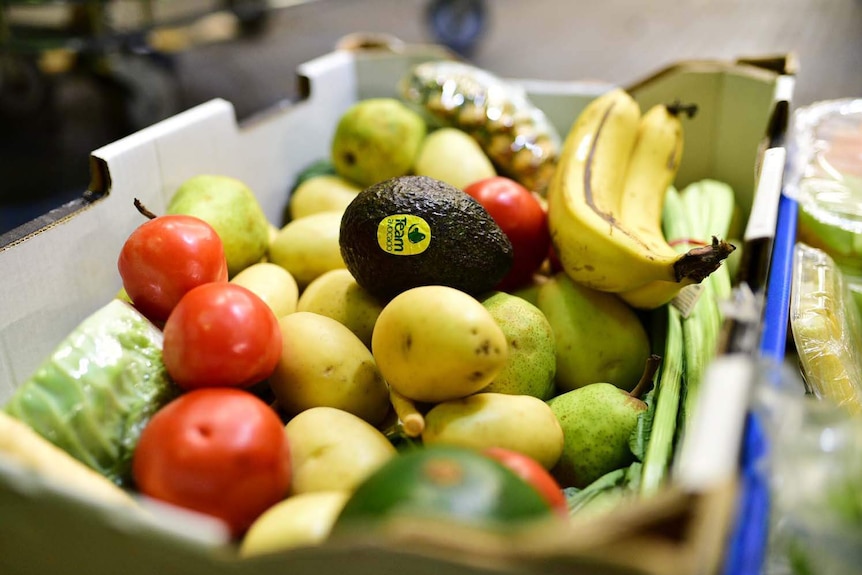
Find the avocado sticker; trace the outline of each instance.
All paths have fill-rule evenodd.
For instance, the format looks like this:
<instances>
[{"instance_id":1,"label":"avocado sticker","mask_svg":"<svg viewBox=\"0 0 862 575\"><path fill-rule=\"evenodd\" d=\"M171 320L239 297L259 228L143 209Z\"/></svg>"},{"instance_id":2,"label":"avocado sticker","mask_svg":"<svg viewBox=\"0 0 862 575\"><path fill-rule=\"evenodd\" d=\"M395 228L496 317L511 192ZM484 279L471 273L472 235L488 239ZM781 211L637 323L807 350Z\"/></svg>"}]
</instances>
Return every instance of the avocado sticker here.
<instances>
[{"instance_id":1,"label":"avocado sticker","mask_svg":"<svg viewBox=\"0 0 862 575\"><path fill-rule=\"evenodd\" d=\"M377 238L380 248L387 253L395 255L419 255L427 249L431 241L431 232L430 227L424 219L418 216L407 214L394 214L383 218L378 225Z\"/></svg>"}]
</instances>

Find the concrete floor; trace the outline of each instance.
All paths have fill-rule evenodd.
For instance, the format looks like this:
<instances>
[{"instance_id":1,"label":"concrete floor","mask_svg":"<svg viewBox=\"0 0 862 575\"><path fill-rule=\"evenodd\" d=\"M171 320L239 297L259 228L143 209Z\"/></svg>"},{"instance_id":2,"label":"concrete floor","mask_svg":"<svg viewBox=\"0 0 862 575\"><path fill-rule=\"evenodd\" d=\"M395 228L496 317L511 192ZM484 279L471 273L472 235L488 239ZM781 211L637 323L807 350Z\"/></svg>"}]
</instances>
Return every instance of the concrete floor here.
<instances>
[{"instance_id":1,"label":"concrete floor","mask_svg":"<svg viewBox=\"0 0 862 575\"><path fill-rule=\"evenodd\" d=\"M679 59L722 59L792 53L799 63L795 105L862 94L862 0L604 0L597 2L570 0L485 0L488 18L484 30L470 58L475 63L505 77L576 80L593 79L627 85ZM232 101L241 119L275 103L297 96L296 65L331 50L342 37L353 32L391 33L406 42L432 42L438 39L429 27L428 0L315 0L272 11L263 33L179 52L167 59L159 74L129 73L136 88L166 95L159 107L137 106L136 112L144 124L218 96ZM70 197L78 197L88 183L87 153L126 134L137 126L128 120L128 93L117 86L77 73L56 80L53 104L44 112L25 120L0 118L0 234L34 212L41 212Z\"/></svg>"}]
</instances>

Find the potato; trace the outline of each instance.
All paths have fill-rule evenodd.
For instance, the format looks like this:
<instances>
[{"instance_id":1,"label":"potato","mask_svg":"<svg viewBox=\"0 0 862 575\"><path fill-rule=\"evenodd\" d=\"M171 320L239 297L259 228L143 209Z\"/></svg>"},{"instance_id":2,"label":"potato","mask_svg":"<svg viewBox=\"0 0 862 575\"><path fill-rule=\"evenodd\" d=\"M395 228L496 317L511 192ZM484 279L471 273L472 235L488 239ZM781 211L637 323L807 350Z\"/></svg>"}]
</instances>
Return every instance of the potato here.
<instances>
[{"instance_id":1,"label":"potato","mask_svg":"<svg viewBox=\"0 0 862 575\"><path fill-rule=\"evenodd\" d=\"M297 311L308 311L331 317L347 327L370 349L374 325L383 307L381 303L358 284L347 269L340 269L327 272L310 283L300 297L297 306Z\"/></svg>"},{"instance_id":2,"label":"potato","mask_svg":"<svg viewBox=\"0 0 862 575\"><path fill-rule=\"evenodd\" d=\"M349 491L319 491L291 496L270 508L256 519L244 536L239 549L240 556L249 557L299 547L316 545L323 542L327 537L335 520L349 497Z\"/></svg>"},{"instance_id":3,"label":"potato","mask_svg":"<svg viewBox=\"0 0 862 575\"><path fill-rule=\"evenodd\" d=\"M425 416L425 427L422 437L424 445L448 444L481 449L492 447L503 447L531 457L549 470L557 463L562 453L565 438L560 423L547 403L533 396L482 392L465 398L443 402L433 407Z\"/></svg>"},{"instance_id":4,"label":"potato","mask_svg":"<svg viewBox=\"0 0 862 575\"><path fill-rule=\"evenodd\" d=\"M446 286L422 286L405 291L391 300L379 314L372 336L372 351L381 372L388 383L403 396L417 401L433 403L466 396L476 392L488 385L505 364L508 357L508 345L504 333L488 310L477 300L464 292Z\"/></svg>"},{"instance_id":5,"label":"potato","mask_svg":"<svg viewBox=\"0 0 862 575\"><path fill-rule=\"evenodd\" d=\"M302 412L288 422L285 429L291 452L292 478L291 493L296 494L321 491L353 491L360 482L397 453L391 442L377 429L365 421L345 411L328 407L315 407Z\"/></svg>"},{"instance_id":6,"label":"potato","mask_svg":"<svg viewBox=\"0 0 862 575\"><path fill-rule=\"evenodd\" d=\"M281 228L269 246L269 261L286 269L296 280L301 290L315 278L332 269L342 269L346 267L341 255L339 240L341 212L331 211L310 215L290 222Z\"/></svg>"},{"instance_id":7,"label":"potato","mask_svg":"<svg viewBox=\"0 0 862 575\"><path fill-rule=\"evenodd\" d=\"M322 406L337 408L351 413L374 425L380 423L389 409L389 390L370 351L354 333L334 319L316 313L299 311L281 318L279 325L282 336L282 354L276 367L268 381L279 405L290 416L310 408Z\"/></svg>"}]
</instances>

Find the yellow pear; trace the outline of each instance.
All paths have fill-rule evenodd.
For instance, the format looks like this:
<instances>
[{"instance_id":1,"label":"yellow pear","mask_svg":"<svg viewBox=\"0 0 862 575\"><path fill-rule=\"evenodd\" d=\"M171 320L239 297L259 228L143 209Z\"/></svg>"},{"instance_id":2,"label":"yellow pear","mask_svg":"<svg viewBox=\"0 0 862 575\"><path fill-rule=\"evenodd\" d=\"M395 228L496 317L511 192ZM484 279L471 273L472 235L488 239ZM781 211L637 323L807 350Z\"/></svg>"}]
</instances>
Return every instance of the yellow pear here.
<instances>
[{"instance_id":1,"label":"yellow pear","mask_svg":"<svg viewBox=\"0 0 862 575\"><path fill-rule=\"evenodd\" d=\"M297 304L297 310L317 313L334 319L346 326L370 349L373 330L376 320L383 308L382 304L358 284L348 270L344 269L329 270L311 282L302 293Z\"/></svg>"},{"instance_id":2,"label":"yellow pear","mask_svg":"<svg viewBox=\"0 0 862 575\"><path fill-rule=\"evenodd\" d=\"M272 310L276 317L280 318L296 311L298 299L298 286L292 275L285 268L269 262L259 262L244 269L231 279L231 283L240 285L248 289L260 297Z\"/></svg>"},{"instance_id":3,"label":"yellow pear","mask_svg":"<svg viewBox=\"0 0 862 575\"><path fill-rule=\"evenodd\" d=\"M244 536L239 549L240 556L248 557L281 551L294 548L311 546L319 544L326 540L334 522L350 495L348 491L321 491L293 495L274 505L256 519Z\"/></svg>"},{"instance_id":4,"label":"yellow pear","mask_svg":"<svg viewBox=\"0 0 862 575\"><path fill-rule=\"evenodd\" d=\"M436 130L427 135L421 147L414 166L414 173L443 181L462 190L470 184L496 175L495 168L478 143L467 133L453 127L445 127Z\"/></svg>"},{"instance_id":5,"label":"yellow pear","mask_svg":"<svg viewBox=\"0 0 862 575\"><path fill-rule=\"evenodd\" d=\"M292 192L289 203L289 214L291 219L297 219L317 213L329 211L343 212L346 207L356 196L362 190L359 186L337 175L324 174L306 179Z\"/></svg>"},{"instance_id":6,"label":"yellow pear","mask_svg":"<svg viewBox=\"0 0 862 575\"><path fill-rule=\"evenodd\" d=\"M269 261L286 269L296 279L301 291L313 280L324 273L333 269L342 269L346 267L341 255L339 240L341 217L341 212L321 212L289 222L282 227L269 246Z\"/></svg>"},{"instance_id":7,"label":"yellow pear","mask_svg":"<svg viewBox=\"0 0 862 575\"><path fill-rule=\"evenodd\" d=\"M425 416L425 428L422 434L423 445L446 444L480 449L499 447L519 452L534 459L547 469L551 469L558 461L562 453L564 444L564 434L557 417L546 402L531 396L481 392L464 398L439 403L430 409Z\"/></svg>"},{"instance_id":8,"label":"yellow pear","mask_svg":"<svg viewBox=\"0 0 862 575\"><path fill-rule=\"evenodd\" d=\"M381 431L365 421L346 411L328 407L316 407L304 411L290 420L284 428L291 450L291 465L292 469L291 496L302 493L337 490L352 492L369 475L397 454L395 447Z\"/></svg>"},{"instance_id":9,"label":"yellow pear","mask_svg":"<svg viewBox=\"0 0 862 575\"><path fill-rule=\"evenodd\" d=\"M378 317L372 336L372 351L382 374L390 386L406 398L422 402L438 402L470 395L487 386L506 363L508 352L506 337L489 312L480 302L463 291L440 285L428 285L410 289L401 293L388 302Z\"/></svg>"},{"instance_id":10,"label":"yellow pear","mask_svg":"<svg viewBox=\"0 0 862 575\"><path fill-rule=\"evenodd\" d=\"M282 353L274 371L269 378L269 383L279 405L289 415L294 415L312 407L323 406L338 408L351 413L377 426L389 411L389 390L369 349L346 326L331 318L311 312L298 311L280 318L279 325L282 336Z\"/></svg>"}]
</instances>

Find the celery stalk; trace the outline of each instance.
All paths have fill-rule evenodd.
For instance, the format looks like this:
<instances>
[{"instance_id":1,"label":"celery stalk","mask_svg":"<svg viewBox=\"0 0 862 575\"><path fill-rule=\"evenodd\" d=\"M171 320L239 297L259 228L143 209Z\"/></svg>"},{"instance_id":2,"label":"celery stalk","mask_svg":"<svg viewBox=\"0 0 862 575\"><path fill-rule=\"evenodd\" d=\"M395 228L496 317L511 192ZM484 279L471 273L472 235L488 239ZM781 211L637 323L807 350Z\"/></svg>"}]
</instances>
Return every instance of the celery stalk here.
<instances>
[{"instance_id":1,"label":"celery stalk","mask_svg":"<svg viewBox=\"0 0 862 575\"><path fill-rule=\"evenodd\" d=\"M672 459L674 449L681 390L683 381L684 358L682 324L682 318L679 310L672 306L666 306L667 314L667 334L665 342L664 354L656 388L656 405L643 463L640 490L640 495L651 495L664 485Z\"/></svg>"},{"instance_id":2,"label":"celery stalk","mask_svg":"<svg viewBox=\"0 0 862 575\"><path fill-rule=\"evenodd\" d=\"M722 266L703 281L703 292L689 315L683 319L685 358L685 386L681 418L681 433L685 432L687 419L691 416L698 401L700 388L707 366L715 358L722 325L722 317L719 302L730 295L730 279L726 266ZM724 183L711 180L703 180L689 185L680 194L689 224L692 237L708 242L712 236L725 237L728 232L733 214L734 198L732 189Z\"/></svg>"},{"instance_id":3,"label":"celery stalk","mask_svg":"<svg viewBox=\"0 0 862 575\"><path fill-rule=\"evenodd\" d=\"M643 460L640 488L640 495L649 495L665 484L672 460L677 432L678 413L681 399L685 355L683 347L682 316L679 310L672 305L667 305L666 326L662 359L656 386L653 392L655 405ZM679 191L671 185L666 192L662 218L665 237L670 241L683 240L690 237L686 212ZM689 247L684 243L676 247L677 251L685 252ZM661 320L660 316L656 315L656 320Z\"/></svg>"},{"instance_id":4,"label":"celery stalk","mask_svg":"<svg viewBox=\"0 0 862 575\"><path fill-rule=\"evenodd\" d=\"M730 295L730 278L725 265L704 280L701 295L686 316L672 304L667 307L667 328L662 366L655 391L656 403L643 461L640 492L643 496L653 493L665 483L678 439L684 433L688 421L699 398L700 385L708 365L715 356L722 323L719 302ZM685 240L710 241L713 236L724 238L728 234L734 206L733 190L725 184L710 179L689 184L682 192L671 186L666 193L663 215L663 229L668 242L676 242L676 250L683 253L693 247Z\"/></svg>"}]
</instances>

